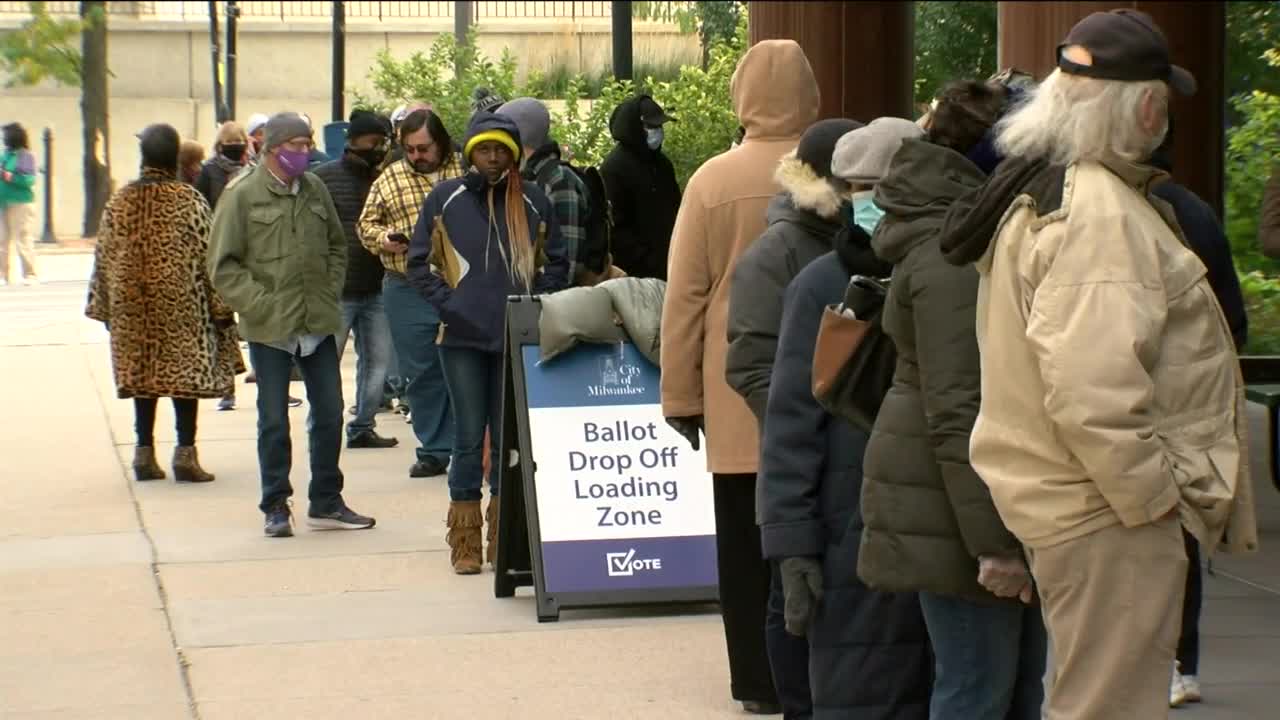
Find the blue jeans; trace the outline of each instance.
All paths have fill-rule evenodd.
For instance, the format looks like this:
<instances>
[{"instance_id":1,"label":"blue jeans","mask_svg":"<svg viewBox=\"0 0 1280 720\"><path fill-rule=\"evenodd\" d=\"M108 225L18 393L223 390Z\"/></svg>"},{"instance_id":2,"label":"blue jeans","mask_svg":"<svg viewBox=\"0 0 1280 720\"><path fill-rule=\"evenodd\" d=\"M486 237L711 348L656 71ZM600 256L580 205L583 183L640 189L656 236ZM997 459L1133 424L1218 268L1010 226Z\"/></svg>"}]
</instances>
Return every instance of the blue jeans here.
<instances>
[{"instance_id":1,"label":"blue jeans","mask_svg":"<svg viewBox=\"0 0 1280 720\"><path fill-rule=\"evenodd\" d=\"M356 417L348 424L347 433L349 437L374 429L376 413L383 402L383 391L387 376L388 363L392 354L390 330L380 294L343 298L343 326L338 336L337 348L340 361L344 351L348 336L354 331L357 357L356 380Z\"/></svg>"},{"instance_id":2,"label":"blue jeans","mask_svg":"<svg viewBox=\"0 0 1280 720\"><path fill-rule=\"evenodd\" d=\"M765 626L765 638L771 673L785 720L807 720L813 717L813 702L811 694L809 671L809 642L807 638L792 635L785 630L785 598L781 578L779 561L771 561L771 579Z\"/></svg>"},{"instance_id":3,"label":"blue jeans","mask_svg":"<svg viewBox=\"0 0 1280 720\"><path fill-rule=\"evenodd\" d=\"M344 479L339 466L343 419L343 400L339 362L334 338L329 337L310 356L297 356L259 343L249 343L250 361L257 376L258 439L257 443L262 487L261 510L265 513L287 500L293 493L289 478L292 464L292 451L288 405L290 375L295 363L301 372L309 404L308 427L311 480L308 494L312 509L318 512L331 512L341 508Z\"/></svg>"},{"instance_id":4,"label":"blue jeans","mask_svg":"<svg viewBox=\"0 0 1280 720\"><path fill-rule=\"evenodd\" d=\"M501 354L472 349L443 347L439 348L449 392L456 415L456 437L452 461L448 473L450 499L454 501L474 501L482 499L483 445L486 427L490 430L491 449L490 496L499 496L501 465L498 460L502 432L503 360ZM413 410L415 416L419 409L415 403Z\"/></svg>"},{"instance_id":5,"label":"blue jeans","mask_svg":"<svg viewBox=\"0 0 1280 720\"><path fill-rule=\"evenodd\" d=\"M1039 720L1044 699L1043 679L1048 653L1046 631L1039 607L1010 604L984 605L953 597L921 592L919 598L935 656L935 675L929 720Z\"/></svg>"},{"instance_id":6,"label":"blue jeans","mask_svg":"<svg viewBox=\"0 0 1280 720\"><path fill-rule=\"evenodd\" d=\"M419 442L418 459L434 458L442 464L447 463L454 444L454 422L450 397L441 367L441 355L436 343L440 323L437 310L402 277L390 274L385 277L383 295L386 313L399 363L399 373L407 383L405 393L411 408L412 427Z\"/></svg>"}]
</instances>

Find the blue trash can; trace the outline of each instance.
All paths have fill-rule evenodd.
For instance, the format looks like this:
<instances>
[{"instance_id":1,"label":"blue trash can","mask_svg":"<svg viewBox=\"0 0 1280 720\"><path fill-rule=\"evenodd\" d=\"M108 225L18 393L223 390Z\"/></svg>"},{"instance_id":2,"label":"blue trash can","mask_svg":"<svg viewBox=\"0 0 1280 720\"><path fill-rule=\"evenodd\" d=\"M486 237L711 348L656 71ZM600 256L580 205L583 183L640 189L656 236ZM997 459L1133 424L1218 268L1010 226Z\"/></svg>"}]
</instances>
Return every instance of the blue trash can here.
<instances>
[{"instance_id":1,"label":"blue trash can","mask_svg":"<svg viewBox=\"0 0 1280 720\"><path fill-rule=\"evenodd\" d=\"M332 122L324 126L323 131L324 151L332 161L338 159L343 155L349 123L345 121Z\"/></svg>"}]
</instances>

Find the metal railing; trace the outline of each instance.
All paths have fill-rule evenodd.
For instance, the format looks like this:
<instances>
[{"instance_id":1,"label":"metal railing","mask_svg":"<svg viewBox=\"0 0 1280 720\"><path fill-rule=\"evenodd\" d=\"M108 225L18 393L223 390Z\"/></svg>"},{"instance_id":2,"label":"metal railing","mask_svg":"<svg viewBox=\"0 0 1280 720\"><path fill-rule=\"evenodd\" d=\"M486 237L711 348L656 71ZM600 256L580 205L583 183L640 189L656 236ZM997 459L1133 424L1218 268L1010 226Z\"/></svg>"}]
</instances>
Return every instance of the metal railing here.
<instances>
[{"instance_id":1,"label":"metal railing","mask_svg":"<svg viewBox=\"0 0 1280 720\"><path fill-rule=\"evenodd\" d=\"M611 17L611 1L506 1L480 0L472 3L472 17L478 21L486 19L607 19ZM454 2L444 1L413 2L407 1L347 0L344 4L346 19L357 21L381 21L399 19L448 19L454 16ZM332 14L332 0L241 0L238 4L241 19L248 21L328 20ZM198 0L161 0L141 1L115 0L104 4L108 15L150 20L208 20L208 3ZM30 3L23 0L0 0L0 17L30 16ZM78 15L80 3L73 1L46 1L47 12L57 16ZM692 3L672 1L648 4L677 8Z\"/></svg>"}]
</instances>

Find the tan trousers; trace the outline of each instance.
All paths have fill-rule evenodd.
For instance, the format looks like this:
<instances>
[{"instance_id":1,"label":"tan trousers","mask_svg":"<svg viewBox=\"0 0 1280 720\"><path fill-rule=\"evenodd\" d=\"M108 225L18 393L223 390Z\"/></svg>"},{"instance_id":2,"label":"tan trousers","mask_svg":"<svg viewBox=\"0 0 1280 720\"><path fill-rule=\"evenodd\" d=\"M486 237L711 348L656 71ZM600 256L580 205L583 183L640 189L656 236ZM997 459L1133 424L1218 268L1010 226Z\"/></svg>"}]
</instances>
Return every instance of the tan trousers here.
<instances>
[{"instance_id":1,"label":"tan trousers","mask_svg":"<svg viewBox=\"0 0 1280 720\"><path fill-rule=\"evenodd\" d=\"M1169 715L1169 690L1179 632L1187 561L1179 522L1175 515L1151 525L1131 529L1118 525L1048 548L1028 551L1032 572L1037 582L1052 651L1044 720L1163 720Z\"/></svg>"},{"instance_id":2,"label":"tan trousers","mask_svg":"<svg viewBox=\"0 0 1280 720\"><path fill-rule=\"evenodd\" d=\"M0 217L3 221L0 228L0 280L9 280L10 246L15 244L22 266L23 278L36 278L34 225L35 217L34 203L16 203L0 208Z\"/></svg>"}]
</instances>

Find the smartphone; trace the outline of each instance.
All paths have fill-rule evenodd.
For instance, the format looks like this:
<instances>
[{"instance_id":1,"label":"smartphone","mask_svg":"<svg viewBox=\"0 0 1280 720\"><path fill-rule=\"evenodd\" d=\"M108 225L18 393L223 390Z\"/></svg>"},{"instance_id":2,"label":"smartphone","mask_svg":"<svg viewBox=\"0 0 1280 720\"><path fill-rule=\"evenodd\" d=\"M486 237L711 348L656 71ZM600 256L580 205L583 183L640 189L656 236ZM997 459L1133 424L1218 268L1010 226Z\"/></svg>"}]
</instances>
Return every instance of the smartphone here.
<instances>
[{"instance_id":1,"label":"smartphone","mask_svg":"<svg viewBox=\"0 0 1280 720\"><path fill-rule=\"evenodd\" d=\"M396 232L394 233L389 233L387 237L389 241L404 245L409 245L409 237L402 233Z\"/></svg>"}]
</instances>

